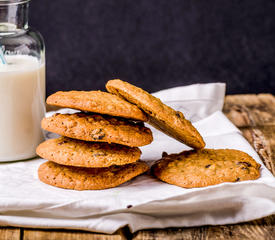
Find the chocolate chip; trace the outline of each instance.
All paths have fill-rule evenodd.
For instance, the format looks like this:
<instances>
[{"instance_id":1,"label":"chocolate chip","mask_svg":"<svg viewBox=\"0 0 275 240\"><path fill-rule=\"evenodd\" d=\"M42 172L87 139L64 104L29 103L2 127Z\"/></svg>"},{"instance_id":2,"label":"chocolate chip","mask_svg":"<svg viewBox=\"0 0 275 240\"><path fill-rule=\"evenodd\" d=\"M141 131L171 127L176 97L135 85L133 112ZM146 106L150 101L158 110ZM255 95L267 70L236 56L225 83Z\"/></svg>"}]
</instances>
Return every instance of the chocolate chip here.
<instances>
[{"instance_id":1,"label":"chocolate chip","mask_svg":"<svg viewBox=\"0 0 275 240\"><path fill-rule=\"evenodd\" d=\"M105 136L105 132L104 134L103 129L94 129L91 134L91 136L93 139L94 140L100 140L104 138Z\"/></svg>"},{"instance_id":2,"label":"chocolate chip","mask_svg":"<svg viewBox=\"0 0 275 240\"><path fill-rule=\"evenodd\" d=\"M95 139L94 137L95 140L102 140L105 136L105 134L103 134L99 136Z\"/></svg>"},{"instance_id":3,"label":"chocolate chip","mask_svg":"<svg viewBox=\"0 0 275 240\"><path fill-rule=\"evenodd\" d=\"M139 121L135 123L137 126L144 127L144 122Z\"/></svg>"},{"instance_id":4,"label":"chocolate chip","mask_svg":"<svg viewBox=\"0 0 275 240\"><path fill-rule=\"evenodd\" d=\"M212 165L210 164L209 164L204 167L207 168L208 168Z\"/></svg>"},{"instance_id":5,"label":"chocolate chip","mask_svg":"<svg viewBox=\"0 0 275 240\"><path fill-rule=\"evenodd\" d=\"M134 207L132 205L128 205L127 207L128 209Z\"/></svg>"},{"instance_id":6,"label":"chocolate chip","mask_svg":"<svg viewBox=\"0 0 275 240\"><path fill-rule=\"evenodd\" d=\"M176 116L179 118L181 118L181 113L180 112L176 112Z\"/></svg>"},{"instance_id":7,"label":"chocolate chip","mask_svg":"<svg viewBox=\"0 0 275 240\"><path fill-rule=\"evenodd\" d=\"M240 180L239 176L235 181L236 182L240 181Z\"/></svg>"},{"instance_id":8,"label":"chocolate chip","mask_svg":"<svg viewBox=\"0 0 275 240\"><path fill-rule=\"evenodd\" d=\"M162 157L164 157L168 156L167 152L163 152L162 155Z\"/></svg>"},{"instance_id":9,"label":"chocolate chip","mask_svg":"<svg viewBox=\"0 0 275 240\"><path fill-rule=\"evenodd\" d=\"M91 156L95 157L102 156L106 156L106 153L96 153Z\"/></svg>"},{"instance_id":10,"label":"chocolate chip","mask_svg":"<svg viewBox=\"0 0 275 240\"><path fill-rule=\"evenodd\" d=\"M247 167L251 167L251 164L247 162L244 161L236 163L239 165L239 164L243 164L247 166Z\"/></svg>"}]
</instances>

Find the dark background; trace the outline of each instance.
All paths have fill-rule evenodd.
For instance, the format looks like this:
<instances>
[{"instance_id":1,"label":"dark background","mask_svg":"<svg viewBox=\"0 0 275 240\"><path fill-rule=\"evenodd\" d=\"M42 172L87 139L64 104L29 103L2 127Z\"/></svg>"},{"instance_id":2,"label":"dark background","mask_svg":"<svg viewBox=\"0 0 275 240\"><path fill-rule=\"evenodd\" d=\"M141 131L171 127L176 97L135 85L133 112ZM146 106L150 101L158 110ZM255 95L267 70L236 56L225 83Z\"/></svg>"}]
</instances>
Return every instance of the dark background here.
<instances>
[{"instance_id":1,"label":"dark background","mask_svg":"<svg viewBox=\"0 0 275 240\"><path fill-rule=\"evenodd\" d=\"M105 82L110 79L117 78L128 81L146 89L151 92L166 88L194 83L217 82L227 82L227 93L253 93L268 92L275 93L275 1L264 0L260 1L252 0L237 1L233 0L127 0L59 0L55 1L37 0L31 0L30 25L41 32L46 42L47 72L47 95L59 90L85 90L104 89Z\"/></svg>"}]
</instances>

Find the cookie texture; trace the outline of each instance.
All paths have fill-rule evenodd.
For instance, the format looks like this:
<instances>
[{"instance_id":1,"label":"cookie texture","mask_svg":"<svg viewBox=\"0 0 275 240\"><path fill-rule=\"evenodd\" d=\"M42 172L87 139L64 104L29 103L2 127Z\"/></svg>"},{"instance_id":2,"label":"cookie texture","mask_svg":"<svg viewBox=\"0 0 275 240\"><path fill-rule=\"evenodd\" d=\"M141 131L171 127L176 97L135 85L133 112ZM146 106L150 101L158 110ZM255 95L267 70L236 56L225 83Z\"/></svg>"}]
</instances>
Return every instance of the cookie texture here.
<instances>
[{"instance_id":1,"label":"cookie texture","mask_svg":"<svg viewBox=\"0 0 275 240\"><path fill-rule=\"evenodd\" d=\"M67 189L80 190L99 190L116 187L147 171L149 169L148 165L144 162L140 161L133 163L121 166L113 166L106 168L85 168L68 166L60 165L51 161L47 161L41 165L38 170L38 175L40 180L45 183L53 186Z\"/></svg>"},{"instance_id":2,"label":"cookie texture","mask_svg":"<svg viewBox=\"0 0 275 240\"><path fill-rule=\"evenodd\" d=\"M112 165L122 165L132 163L138 161L142 152L136 147L133 148L121 145L95 142L88 142L69 138L65 137L60 137L60 138L48 140L42 143L37 147L36 152L39 156L45 159L64 165L83 167L91 167L93 168L108 167Z\"/></svg>"},{"instance_id":3,"label":"cookie texture","mask_svg":"<svg viewBox=\"0 0 275 240\"><path fill-rule=\"evenodd\" d=\"M145 112L149 115L149 123L156 128L168 135L189 146L193 148L198 149L204 148L205 144L203 139L199 133L190 121L186 120L184 116L181 112L175 110L161 102L161 100L153 96L147 92L142 89L125 82L117 79L108 81L106 85L106 89L110 92L118 95L132 103L135 104Z\"/></svg>"},{"instance_id":4,"label":"cookie texture","mask_svg":"<svg viewBox=\"0 0 275 240\"><path fill-rule=\"evenodd\" d=\"M145 113L136 106L126 101L115 95L106 92L98 91L60 91L50 95L47 99L47 104L62 107L66 107L80 110L85 111L122 117L136 120L145 121L148 119Z\"/></svg>"},{"instance_id":5,"label":"cookie texture","mask_svg":"<svg viewBox=\"0 0 275 240\"><path fill-rule=\"evenodd\" d=\"M60 135L76 139L87 141L105 142L112 143L120 144L128 146L133 147L143 146L151 143L153 139L151 129L144 127L142 123L135 123L124 119L112 117L105 115L78 113L74 114L56 114L51 117L45 118L42 120L41 125L43 129L56 133Z\"/></svg>"},{"instance_id":6,"label":"cookie texture","mask_svg":"<svg viewBox=\"0 0 275 240\"><path fill-rule=\"evenodd\" d=\"M242 151L230 149L221 149L217 150L211 149L204 149L202 150L198 150L184 151L178 154L170 154L172 155L163 154L163 158L159 160L151 167L152 174L164 182L186 188L191 188L204 187L225 182L236 182L248 180L253 180L259 178L260 174L259 167L260 169L260 164L256 163L252 157Z\"/></svg>"}]
</instances>

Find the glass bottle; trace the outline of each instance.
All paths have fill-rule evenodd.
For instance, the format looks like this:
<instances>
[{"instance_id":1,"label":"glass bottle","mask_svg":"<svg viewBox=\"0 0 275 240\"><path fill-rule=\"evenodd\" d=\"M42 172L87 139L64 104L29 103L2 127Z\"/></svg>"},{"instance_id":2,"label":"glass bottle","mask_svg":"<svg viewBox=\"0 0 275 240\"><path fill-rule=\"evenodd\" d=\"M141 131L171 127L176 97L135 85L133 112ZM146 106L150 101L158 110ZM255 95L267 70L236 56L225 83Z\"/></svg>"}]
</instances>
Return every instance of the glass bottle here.
<instances>
[{"instance_id":1,"label":"glass bottle","mask_svg":"<svg viewBox=\"0 0 275 240\"><path fill-rule=\"evenodd\" d=\"M44 138L40 126L40 122L45 113L45 48L42 36L36 31L29 28L28 21L29 0L0 0L0 162L27 159L35 157L35 150L37 146Z\"/></svg>"}]
</instances>

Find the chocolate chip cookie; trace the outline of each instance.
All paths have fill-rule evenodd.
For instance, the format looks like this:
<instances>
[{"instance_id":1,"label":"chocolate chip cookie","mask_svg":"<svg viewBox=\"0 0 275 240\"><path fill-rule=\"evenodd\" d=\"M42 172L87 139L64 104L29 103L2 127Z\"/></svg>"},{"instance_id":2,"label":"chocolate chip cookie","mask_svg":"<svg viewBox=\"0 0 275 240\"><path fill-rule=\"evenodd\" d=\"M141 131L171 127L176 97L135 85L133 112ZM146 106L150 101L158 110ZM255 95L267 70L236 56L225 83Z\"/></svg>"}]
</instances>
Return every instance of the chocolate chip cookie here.
<instances>
[{"instance_id":1,"label":"chocolate chip cookie","mask_svg":"<svg viewBox=\"0 0 275 240\"><path fill-rule=\"evenodd\" d=\"M161 100L153 96L147 92L142 89L123 81L117 79L108 81L106 85L106 89L110 92L119 96L136 105L149 115L149 123L156 128L160 130L166 134L178 140L193 148L198 149L204 148L205 144L203 139L199 133L193 125L184 116L181 112L175 110L161 102Z\"/></svg>"},{"instance_id":2,"label":"chocolate chip cookie","mask_svg":"<svg viewBox=\"0 0 275 240\"><path fill-rule=\"evenodd\" d=\"M85 111L122 117L136 120L145 121L148 119L145 113L136 106L128 102L113 94L107 93L108 92L96 91L60 91L50 95L47 99L47 104L62 107L77 109L83 111Z\"/></svg>"},{"instance_id":3,"label":"chocolate chip cookie","mask_svg":"<svg viewBox=\"0 0 275 240\"><path fill-rule=\"evenodd\" d=\"M112 165L122 165L132 163L138 161L142 152L136 147L133 148L121 145L95 142L88 142L69 138L65 137L59 137L61 138L47 140L39 145L36 150L37 154L41 157L48 160L64 165L76 166L81 167L91 167L93 168L108 167Z\"/></svg>"},{"instance_id":4,"label":"chocolate chip cookie","mask_svg":"<svg viewBox=\"0 0 275 240\"><path fill-rule=\"evenodd\" d=\"M121 166L113 166L106 168L85 168L68 166L60 165L51 161L47 161L41 165L38 170L38 175L40 180L45 183L56 187L75 190L98 190L116 187L124 183L145 172L149 169L148 165L144 162L140 161L133 163Z\"/></svg>"},{"instance_id":5,"label":"chocolate chip cookie","mask_svg":"<svg viewBox=\"0 0 275 240\"><path fill-rule=\"evenodd\" d=\"M184 151L178 154L170 154L172 155L163 154L163 158L159 160L151 167L152 174L164 182L186 188L191 188L204 187L225 182L236 182L248 180L253 180L259 178L260 174L259 167L260 169L260 164L256 163L252 157L242 151L230 149L205 149L199 150Z\"/></svg>"},{"instance_id":6,"label":"chocolate chip cookie","mask_svg":"<svg viewBox=\"0 0 275 240\"><path fill-rule=\"evenodd\" d=\"M56 133L60 135L76 139L87 141L104 142L120 144L128 146L133 147L143 146L151 143L153 139L152 133L150 129L145 127L141 123L135 123L121 118L117 118L105 115L94 114L80 113L73 114L56 114L50 117L43 119L41 123L42 128L48 131Z\"/></svg>"}]
</instances>

